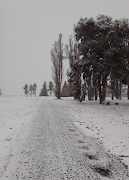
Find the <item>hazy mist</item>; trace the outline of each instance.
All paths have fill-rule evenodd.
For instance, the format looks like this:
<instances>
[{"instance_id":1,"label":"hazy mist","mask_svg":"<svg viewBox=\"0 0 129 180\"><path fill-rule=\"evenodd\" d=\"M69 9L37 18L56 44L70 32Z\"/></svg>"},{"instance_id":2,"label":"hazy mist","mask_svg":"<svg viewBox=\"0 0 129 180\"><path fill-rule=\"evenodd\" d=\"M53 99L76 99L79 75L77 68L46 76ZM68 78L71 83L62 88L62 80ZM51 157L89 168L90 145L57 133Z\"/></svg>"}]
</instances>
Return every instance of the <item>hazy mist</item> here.
<instances>
[{"instance_id":1,"label":"hazy mist","mask_svg":"<svg viewBox=\"0 0 129 180\"><path fill-rule=\"evenodd\" d=\"M50 51L52 48L54 43L58 38L59 33L63 33L63 44L65 45L68 41L69 35L73 34L73 24L76 24L81 17L92 17L96 18L97 14L104 14L113 17L113 19L128 18L129 16L129 0L0 0L0 66L0 86L3 95L24 95L23 86L26 84L30 85L36 82L38 87L37 96L42 85L45 80L47 83L52 80L51 73L51 60ZM66 68L68 63L65 59L65 66Z\"/></svg>"}]
</instances>

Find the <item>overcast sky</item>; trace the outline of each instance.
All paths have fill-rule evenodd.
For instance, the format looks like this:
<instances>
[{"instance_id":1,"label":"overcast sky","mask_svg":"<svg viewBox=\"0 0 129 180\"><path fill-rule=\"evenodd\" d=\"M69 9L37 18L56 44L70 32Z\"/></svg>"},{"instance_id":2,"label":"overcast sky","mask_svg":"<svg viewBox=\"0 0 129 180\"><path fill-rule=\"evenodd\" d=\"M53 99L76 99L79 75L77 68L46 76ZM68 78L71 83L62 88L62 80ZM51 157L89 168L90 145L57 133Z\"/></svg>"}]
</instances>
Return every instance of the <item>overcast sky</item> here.
<instances>
[{"instance_id":1,"label":"overcast sky","mask_svg":"<svg viewBox=\"0 0 129 180\"><path fill-rule=\"evenodd\" d=\"M59 33L63 33L63 45L67 44L68 42L69 35L73 34L73 24L75 24L79 21L80 17L92 17L96 18L98 14L110 15L114 19L129 18L129 0L0 0L0 86L3 95L24 95L23 86L26 84L30 85L36 82L38 88L37 95L44 81L48 82L52 80L51 73L51 60L50 51L52 48L54 43L58 38Z\"/></svg>"}]
</instances>

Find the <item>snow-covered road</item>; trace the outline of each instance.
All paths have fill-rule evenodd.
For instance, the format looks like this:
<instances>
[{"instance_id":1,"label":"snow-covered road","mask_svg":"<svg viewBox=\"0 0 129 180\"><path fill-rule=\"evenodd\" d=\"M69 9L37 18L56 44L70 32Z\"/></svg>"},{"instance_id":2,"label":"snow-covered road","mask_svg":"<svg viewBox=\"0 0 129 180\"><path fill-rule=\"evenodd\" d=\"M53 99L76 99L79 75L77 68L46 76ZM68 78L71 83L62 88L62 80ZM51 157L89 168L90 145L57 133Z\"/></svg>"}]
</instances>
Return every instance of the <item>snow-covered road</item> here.
<instances>
[{"instance_id":1,"label":"snow-covered road","mask_svg":"<svg viewBox=\"0 0 129 180\"><path fill-rule=\"evenodd\" d=\"M3 171L1 171L0 180L39 180L59 180L63 179L80 180L85 180L89 179L93 180L102 179L102 180L111 178L112 179L126 180L129 179L128 169L126 165L117 157L107 153L104 148L96 139L91 137L87 137L73 124L71 120L68 116L60 107L59 103L53 98L45 97L40 99L37 111L34 117L31 121L28 121L17 137L14 144L13 143L13 148L8 156L8 159Z\"/></svg>"}]
</instances>

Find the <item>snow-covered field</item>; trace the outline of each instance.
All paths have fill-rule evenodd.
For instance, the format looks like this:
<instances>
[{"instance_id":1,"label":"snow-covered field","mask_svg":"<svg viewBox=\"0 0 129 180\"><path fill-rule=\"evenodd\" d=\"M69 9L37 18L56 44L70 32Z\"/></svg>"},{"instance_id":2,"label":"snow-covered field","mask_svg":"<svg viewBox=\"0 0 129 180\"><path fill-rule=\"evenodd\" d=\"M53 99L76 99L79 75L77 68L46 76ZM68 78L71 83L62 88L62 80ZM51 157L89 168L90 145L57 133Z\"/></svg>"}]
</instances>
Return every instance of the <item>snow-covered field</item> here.
<instances>
[{"instance_id":1,"label":"snow-covered field","mask_svg":"<svg viewBox=\"0 0 129 180\"><path fill-rule=\"evenodd\" d=\"M89 101L87 100L81 103L76 101L71 98L63 98L60 100L55 100L55 97L50 97L51 99L56 101L58 105L62 108L64 112L66 112L73 122L82 132L86 134L86 136L91 136L97 139L101 143L105 146L105 148L109 153L119 155L124 162L129 166L129 100L124 99L122 100L118 100L110 101L112 105L100 105L98 101ZM0 173L2 172L4 167L7 163L9 156L11 156L11 151L16 144L16 139L20 139L20 135L34 116L35 113L40 101L40 97L0 97ZM119 105L115 105L115 101L119 103Z\"/></svg>"},{"instance_id":2,"label":"snow-covered field","mask_svg":"<svg viewBox=\"0 0 129 180\"><path fill-rule=\"evenodd\" d=\"M17 143L17 139L20 139L21 137L21 133L25 128L34 115L37 106L39 101L39 97L15 97L9 96L11 97L0 97L0 174L4 171L11 155L11 152L15 145L16 147Z\"/></svg>"},{"instance_id":3,"label":"snow-covered field","mask_svg":"<svg viewBox=\"0 0 129 180\"><path fill-rule=\"evenodd\" d=\"M112 101L110 97L105 100L110 101L110 105L102 105L97 101L89 101L87 100L81 103L76 101L71 98L61 98L63 99L59 102L64 111L66 111L69 116L73 121L76 126L87 136L91 136L99 140L99 142L103 144L108 152L112 154L119 155L128 166L129 166L129 100L125 99L125 98L121 100L114 100ZM118 102L119 104L117 105L114 104Z\"/></svg>"}]
</instances>

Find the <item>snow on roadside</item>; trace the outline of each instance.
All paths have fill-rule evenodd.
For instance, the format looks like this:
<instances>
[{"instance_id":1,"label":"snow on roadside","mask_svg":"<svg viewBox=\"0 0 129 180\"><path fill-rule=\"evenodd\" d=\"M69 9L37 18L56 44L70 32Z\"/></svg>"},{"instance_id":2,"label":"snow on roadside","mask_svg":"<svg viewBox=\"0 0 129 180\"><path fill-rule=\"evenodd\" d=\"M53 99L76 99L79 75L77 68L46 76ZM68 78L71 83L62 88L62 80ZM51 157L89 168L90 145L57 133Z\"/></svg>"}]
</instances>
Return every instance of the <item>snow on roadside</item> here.
<instances>
[{"instance_id":1,"label":"snow on roadside","mask_svg":"<svg viewBox=\"0 0 129 180\"><path fill-rule=\"evenodd\" d=\"M120 155L124 162L129 166L129 101L125 99L121 100L117 100L111 101L111 105L100 105L98 101L89 101L87 100L81 103L73 100L73 98L62 98L62 100L56 100L61 107L68 115L72 120L75 125L87 136L91 136L97 139L101 143L105 146L105 148L109 153L113 154ZM0 97L0 174L3 172L10 159L13 154L11 153L13 149L17 144L17 140L25 136L21 133L25 132L26 128L29 130L29 123L34 116L38 105L40 105L40 97ZM53 100L57 99L54 97L49 97ZM115 105L115 101L119 103L119 105Z\"/></svg>"},{"instance_id":2,"label":"snow on roadside","mask_svg":"<svg viewBox=\"0 0 129 180\"><path fill-rule=\"evenodd\" d=\"M17 144L16 139L21 138L20 134L26 127L28 123L33 117L39 102L39 97L16 97L10 96L12 97L7 96L9 97L0 97L0 174L2 174L6 168L6 166L8 163L9 159L11 155L11 152L13 149Z\"/></svg>"},{"instance_id":3,"label":"snow on roadside","mask_svg":"<svg viewBox=\"0 0 129 180\"><path fill-rule=\"evenodd\" d=\"M69 116L73 121L76 126L87 136L91 136L97 139L100 143L104 145L106 150L110 153L112 154L119 155L124 162L129 166L129 100L125 99L121 100L116 100L112 101L109 99L106 100L110 100L110 105L102 105L97 101L89 101L87 100L81 103L73 100L73 98L61 98L63 99L59 102L62 108ZM114 103L118 102L119 104L117 105Z\"/></svg>"}]
</instances>

